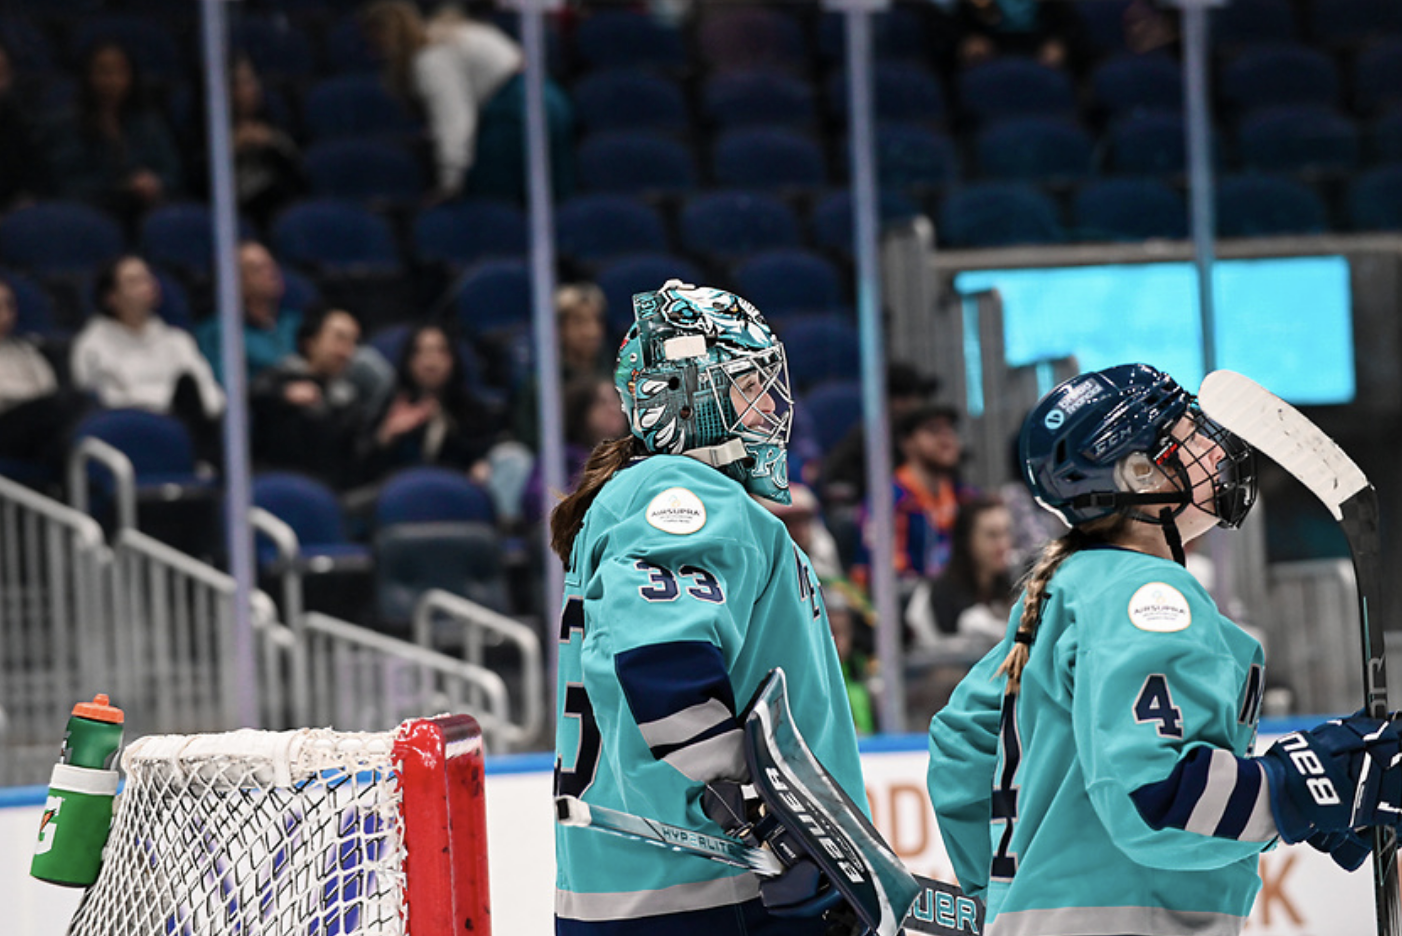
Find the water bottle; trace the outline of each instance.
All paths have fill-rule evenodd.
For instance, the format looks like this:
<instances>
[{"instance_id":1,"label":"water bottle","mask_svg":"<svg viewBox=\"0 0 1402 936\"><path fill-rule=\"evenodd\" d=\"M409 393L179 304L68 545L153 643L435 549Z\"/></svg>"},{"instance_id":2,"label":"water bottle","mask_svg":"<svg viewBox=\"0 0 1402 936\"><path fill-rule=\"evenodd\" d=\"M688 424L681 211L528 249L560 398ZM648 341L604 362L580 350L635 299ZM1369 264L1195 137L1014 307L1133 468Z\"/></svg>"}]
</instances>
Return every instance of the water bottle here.
<instances>
[{"instance_id":1,"label":"water bottle","mask_svg":"<svg viewBox=\"0 0 1402 936\"><path fill-rule=\"evenodd\" d=\"M119 775L113 764L122 741L124 713L110 704L107 694L98 694L91 703L77 703L69 720L58 764L54 766L31 866L31 876L60 885L85 887L94 883L100 870L103 849L109 834Z\"/></svg>"}]
</instances>

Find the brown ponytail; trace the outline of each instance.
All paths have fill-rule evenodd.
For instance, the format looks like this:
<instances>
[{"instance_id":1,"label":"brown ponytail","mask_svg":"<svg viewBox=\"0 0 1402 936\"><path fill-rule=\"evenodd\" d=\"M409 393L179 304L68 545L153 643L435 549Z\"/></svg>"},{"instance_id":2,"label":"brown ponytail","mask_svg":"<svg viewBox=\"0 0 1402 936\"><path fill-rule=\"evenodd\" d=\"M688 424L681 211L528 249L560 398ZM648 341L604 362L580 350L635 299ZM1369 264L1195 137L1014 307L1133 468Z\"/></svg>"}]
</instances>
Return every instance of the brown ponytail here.
<instances>
[{"instance_id":1,"label":"brown ponytail","mask_svg":"<svg viewBox=\"0 0 1402 936\"><path fill-rule=\"evenodd\" d=\"M603 486L633 458L646 455L647 451L636 437L629 435L619 439L605 440L595 447L584 465L579 483L574 491L564 496L551 513L551 549L568 565L574 540L582 526L586 512Z\"/></svg>"},{"instance_id":2,"label":"brown ponytail","mask_svg":"<svg viewBox=\"0 0 1402 936\"><path fill-rule=\"evenodd\" d=\"M1095 543L1112 540L1131 521L1127 515L1117 513L1073 528L1063 536L1047 543L1023 583L1023 606L1013 646L996 672L995 676L1007 675L1006 694L1016 695L1020 688L1020 680L1030 654L1030 649L1040 622L1049 582L1060 564L1077 552Z\"/></svg>"}]
</instances>

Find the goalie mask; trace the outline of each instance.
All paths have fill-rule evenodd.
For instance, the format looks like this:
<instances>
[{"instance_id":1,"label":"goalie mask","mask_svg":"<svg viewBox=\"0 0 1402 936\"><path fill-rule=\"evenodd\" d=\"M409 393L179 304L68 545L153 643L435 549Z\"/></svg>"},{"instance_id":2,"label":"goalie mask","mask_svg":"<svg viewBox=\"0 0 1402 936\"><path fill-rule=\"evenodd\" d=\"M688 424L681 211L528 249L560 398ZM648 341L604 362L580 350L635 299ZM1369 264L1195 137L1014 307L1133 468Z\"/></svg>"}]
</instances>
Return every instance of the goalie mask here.
<instances>
[{"instance_id":1,"label":"goalie mask","mask_svg":"<svg viewBox=\"0 0 1402 936\"><path fill-rule=\"evenodd\" d=\"M633 295L634 322L621 346L614 379L633 433L652 453L688 455L719 469L742 483L750 493L784 504L789 503L786 452L792 417L792 400L784 349L753 305L731 292L669 280L657 291Z\"/></svg>"},{"instance_id":2,"label":"goalie mask","mask_svg":"<svg viewBox=\"0 0 1402 936\"><path fill-rule=\"evenodd\" d=\"M1140 363L1080 375L1057 386L1032 409L1024 423L1019 442L1025 482L1039 502L1074 526L1119 512L1128 512L1134 519L1164 524L1171 547L1178 534L1172 521L1192 503L1218 518L1219 526L1234 528L1242 523L1254 502L1256 491L1254 452L1248 444L1207 417L1192 396L1166 374ZM1222 456L1214 466L1193 453L1192 437L1205 437ZM1192 485L1189 464L1197 463L1210 484Z\"/></svg>"}]
</instances>

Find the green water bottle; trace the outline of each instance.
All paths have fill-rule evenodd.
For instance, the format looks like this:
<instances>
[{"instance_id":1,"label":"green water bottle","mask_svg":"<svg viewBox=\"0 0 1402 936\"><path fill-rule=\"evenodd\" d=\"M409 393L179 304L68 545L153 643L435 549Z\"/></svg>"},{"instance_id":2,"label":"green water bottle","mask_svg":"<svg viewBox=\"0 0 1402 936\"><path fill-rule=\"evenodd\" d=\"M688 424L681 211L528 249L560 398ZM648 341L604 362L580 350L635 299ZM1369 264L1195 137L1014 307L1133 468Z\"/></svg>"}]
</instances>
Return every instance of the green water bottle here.
<instances>
[{"instance_id":1,"label":"green water bottle","mask_svg":"<svg viewBox=\"0 0 1402 936\"><path fill-rule=\"evenodd\" d=\"M68 722L59 762L54 766L31 866L32 877L62 885L87 887L95 882L101 866L103 849L109 835L119 775L113 764L122 743L124 712L110 704L108 696L99 693L91 703L77 703Z\"/></svg>"}]
</instances>

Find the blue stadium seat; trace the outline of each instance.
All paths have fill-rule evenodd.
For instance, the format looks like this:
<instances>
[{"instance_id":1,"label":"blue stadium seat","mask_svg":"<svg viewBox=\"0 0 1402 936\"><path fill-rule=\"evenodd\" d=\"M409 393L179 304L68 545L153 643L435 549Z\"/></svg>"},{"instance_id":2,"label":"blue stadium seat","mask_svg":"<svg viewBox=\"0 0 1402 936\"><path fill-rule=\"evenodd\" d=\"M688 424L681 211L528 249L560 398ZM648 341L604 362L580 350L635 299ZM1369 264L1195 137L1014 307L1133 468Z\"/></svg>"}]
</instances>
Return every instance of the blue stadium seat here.
<instances>
[{"instance_id":1,"label":"blue stadium seat","mask_svg":"<svg viewBox=\"0 0 1402 936\"><path fill-rule=\"evenodd\" d=\"M0 218L0 261L38 275L86 273L121 253L124 246L121 228L115 220L99 210L82 203L57 201L39 203L16 209Z\"/></svg>"},{"instance_id":2,"label":"blue stadium seat","mask_svg":"<svg viewBox=\"0 0 1402 936\"><path fill-rule=\"evenodd\" d=\"M420 596L429 589L441 589L502 613L511 611L503 574L501 538L492 524L479 522L453 522L400 523L376 531L373 542L375 597L378 625L393 632L407 629Z\"/></svg>"},{"instance_id":3,"label":"blue stadium seat","mask_svg":"<svg viewBox=\"0 0 1402 936\"><path fill-rule=\"evenodd\" d=\"M1344 172L1352 169L1358 164L1360 153L1359 134L1353 120L1330 108L1305 105L1267 108L1253 112L1242 119L1238 128L1238 147L1243 167L1249 171L1296 173L1327 171Z\"/></svg>"},{"instance_id":4,"label":"blue stadium seat","mask_svg":"<svg viewBox=\"0 0 1402 936\"><path fill-rule=\"evenodd\" d=\"M995 121L977 132L975 150L980 173L987 178L1004 180L1019 179L1049 181L1075 180L1089 175L1093 168L1094 143L1088 133L1072 122L1056 117L1025 116Z\"/></svg>"},{"instance_id":5,"label":"blue stadium seat","mask_svg":"<svg viewBox=\"0 0 1402 936\"><path fill-rule=\"evenodd\" d=\"M1379 163L1402 161L1402 109L1390 111L1376 119L1369 128L1370 150L1372 160Z\"/></svg>"},{"instance_id":6,"label":"blue stadium seat","mask_svg":"<svg viewBox=\"0 0 1402 936\"><path fill-rule=\"evenodd\" d=\"M313 144L305 151L304 164L312 195L321 198L335 198L377 205L405 205L421 200L426 190L424 166L401 145L384 140L368 139L336 139Z\"/></svg>"},{"instance_id":7,"label":"blue stadium seat","mask_svg":"<svg viewBox=\"0 0 1402 936\"><path fill-rule=\"evenodd\" d=\"M284 308L303 311L320 302L322 297L318 286L311 278L284 266L282 270L284 289L282 304Z\"/></svg>"},{"instance_id":8,"label":"blue stadium seat","mask_svg":"<svg viewBox=\"0 0 1402 936\"><path fill-rule=\"evenodd\" d=\"M1184 197L1166 184L1153 179L1116 178L1091 181L1078 191L1073 204L1074 233L1077 239L1085 241L1139 241L1155 238L1180 239L1188 237L1188 217Z\"/></svg>"},{"instance_id":9,"label":"blue stadium seat","mask_svg":"<svg viewBox=\"0 0 1402 936\"><path fill-rule=\"evenodd\" d=\"M305 130L312 141L337 139L378 137L396 139L411 139L419 132L419 123L404 103L387 90L381 78L375 74L345 74L323 79L311 86L306 95L303 108Z\"/></svg>"},{"instance_id":10,"label":"blue stadium seat","mask_svg":"<svg viewBox=\"0 0 1402 936\"><path fill-rule=\"evenodd\" d=\"M1276 105L1312 104L1330 107L1339 105L1339 75L1331 58L1317 49L1297 43L1268 43L1248 47L1222 68L1219 86L1223 98L1240 112Z\"/></svg>"},{"instance_id":11,"label":"blue stadium seat","mask_svg":"<svg viewBox=\"0 0 1402 936\"><path fill-rule=\"evenodd\" d=\"M1236 48L1263 42L1292 42L1299 37L1291 0L1234 0L1230 3L1208 9L1212 44L1220 48Z\"/></svg>"},{"instance_id":12,"label":"blue stadium seat","mask_svg":"<svg viewBox=\"0 0 1402 936\"><path fill-rule=\"evenodd\" d=\"M894 4L871 14L869 18L873 54L877 61L904 61L922 63L931 61L936 53L931 39L929 24L922 10L923 4L904 6ZM839 10L824 11L819 22L818 39L819 53L826 64L839 67L845 62L846 54L845 16Z\"/></svg>"},{"instance_id":13,"label":"blue stadium seat","mask_svg":"<svg viewBox=\"0 0 1402 936\"><path fill-rule=\"evenodd\" d=\"M379 530L395 524L437 522L494 522L495 515L490 496L484 488L471 480L463 472L437 467L418 467L403 470L392 475L382 486L375 501L373 525Z\"/></svg>"},{"instance_id":14,"label":"blue stadium seat","mask_svg":"<svg viewBox=\"0 0 1402 936\"><path fill-rule=\"evenodd\" d=\"M697 29L697 42L702 65L715 70L742 68L771 67L799 72L807 68L811 59L805 32L798 19L782 9L758 7L730 8L715 5L702 9L702 19Z\"/></svg>"},{"instance_id":15,"label":"blue stadium seat","mask_svg":"<svg viewBox=\"0 0 1402 936\"><path fill-rule=\"evenodd\" d=\"M854 220L852 199L849 189L840 189L821 196L812 207L810 221L814 242L820 248L850 259L853 254ZM883 188L879 193L878 225L901 223L921 213L917 203L902 192Z\"/></svg>"},{"instance_id":16,"label":"blue stadium seat","mask_svg":"<svg viewBox=\"0 0 1402 936\"><path fill-rule=\"evenodd\" d=\"M0 281L8 284L14 294L17 306L17 317L13 332L18 335L50 336L56 332L57 324L52 299L40 284L24 274L8 270L0 270Z\"/></svg>"},{"instance_id":17,"label":"blue stadium seat","mask_svg":"<svg viewBox=\"0 0 1402 936\"><path fill-rule=\"evenodd\" d=\"M291 79L304 80L309 78L318 70L313 47L307 35L285 16L277 15L242 15L230 27L232 47L238 52L247 56L262 78L277 80Z\"/></svg>"},{"instance_id":18,"label":"blue stadium seat","mask_svg":"<svg viewBox=\"0 0 1402 936\"><path fill-rule=\"evenodd\" d=\"M158 267L152 267L152 273L158 282L161 294L161 300L154 311L168 324L188 331L193 328L195 321L187 290L180 280Z\"/></svg>"},{"instance_id":19,"label":"blue stadium seat","mask_svg":"<svg viewBox=\"0 0 1402 936\"><path fill-rule=\"evenodd\" d=\"M1135 0L1074 0L1069 6L1069 12L1076 31L1096 53L1109 54L1121 52L1126 49L1125 23L1126 14Z\"/></svg>"},{"instance_id":20,"label":"blue stadium seat","mask_svg":"<svg viewBox=\"0 0 1402 936\"><path fill-rule=\"evenodd\" d=\"M776 196L760 192L719 189L692 195L683 205L679 219L679 230L682 246L689 252L720 262L732 262L766 249L798 246L800 242L799 220L792 208Z\"/></svg>"},{"instance_id":21,"label":"blue stadium seat","mask_svg":"<svg viewBox=\"0 0 1402 936\"><path fill-rule=\"evenodd\" d=\"M1396 5L1395 0L1317 0L1309 8L1308 34L1311 44L1330 46L1344 46L1358 43L1385 32L1391 23L1389 8Z\"/></svg>"},{"instance_id":22,"label":"blue stadium seat","mask_svg":"<svg viewBox=\"0 0 1402 936\"><path fill-rule=\"evenodd\" d=\"M937 234L947 246L973 248L1061 242L1065 237L1055 203L1046 195L1029 184L1014 182L986 182L968 186L950 193L940 204Z\"/></svg>"},{"instance_id":23,"label":"blue stadium seat","mask_svg":"<svg viewBox=\"0 0 1402 936\"><path fill-rule=\"evenodd\" d=\"M437 205L423 210L414 219L411 234L414 258L422 263L441 263L461 266L489 257L524 257L528 249L528 230L523 210L510 202L485 199L469 199Z\"/></svg>"},{"instance_id":24,"label":"blue stadium seat","mask_svg":"<svg viewBox=\"0 0 1402 936\"><path fill-rule=\"evenodd\" d=\"M947 117L947 107L943 88L937 76L926 66L913 62L878 62L874 64L872 77L876 120L933 123L943 123ZM842 69L829 78L827 89L830 111L842 120L847 120L849 91L846 70Z\"/></svg>"},{"instance_id":25,"label":"blue stadium seat","mask_svg":"<svg viewBox=\"0 0 1402 936\"><path fill-rule=\"evenodd\" d=\"M1393 108L1402 103L1402 36L1388 36L1362 49L1355 58L1352 84L1354 91L1354 104L1359 111L1367 113L1386 108Z\"/></svg>"},{"instance_id":26,"label":"blue stadium seat","mask_svg":"<svg viewBox=\"0 0 1402 936\"><path fill-rule=\"evenodd\" d=\"M169 28L160 19L133 14L101 13L84 15L74 22L69 44L72 60L79 63L92 47L102 42L115 41L123 47L140 73L150 78L165 81L176 80L185 74L187 63L181 52L181 47Z\"/></svg>"},{"instance_id":27,"label":"blue stadium seat","mask_svg":"<svg viewBox=\"0 0 1402 936\"><path fill-rule=\"evenodd\" d=\"M297 536L301 559L320 564L367 566L370 556L368 546L351 541L340 501L330 488L319 480L293 472L264 472L256 475L252 481L251 499L254 506L264 509L289 525ZM256 546L260 566L269 567L277 558L276 548L270 540L259 533Z\"/></svg>"},{"instance_id":28,"label":"blue stadium seat","mask_svg":"<svg viewBox=\"0 0 1402 936\"><path fill-rule=\"evenodd\" d=\"M1328 229L1327 209L1321 197L1309 186L1286 178L1261 175L1227 176L1219 180L1216 193L1217 234L1221 237L1255 237L1281 235L1322 234Z\"/></svg>"},{"instance_id":29,"label":"blue stadium seat","mask_svg":"<svg viewBox=\"0 0 1402 936\"><path fill-rule=\"evenodd\" d=\"M713 125L722 129L741 127L772 127L781 126L812 129L817 122L817 107L814 92L809 83L784 72L748 69L719 72L705 77L701 90L703 116Z\"/></svg>"},{"instance_id":30,"label":"blue stadium seat","mask_svg":"<svg viewBox=\"0 0 1402 936\"><path fill-rule=\"evenodd\" d=\"M615 67L649 67L670 71L684 71L687 67L686 46L681 32L644 12L628 9L595 8L580 19L573 48L584 66L591 69Z\"/></svg>"},{"instance_id":31,"label":"blue stadium seat","mask_svg":"<svg viewBox=\"0 0 1402 936\"><path fill-rule=\"evenodd\" d=\"M732 273L738 292L757 306L767 316L778 317L794 313L826 311L841 306L844 300L839 272L832 262L809 250L789 248L760 253L738 264Z\"/></svg>"},{"instance_id":32,"label":"blue stadium seat","mask_svg":"<svg viewBox=\"0 0 1402 936\"><path fill-rule=\"evenodd\" d=\"M1185 172L1187 167L1187 155L1184 120L1180 114L1172 113L1148 112L1133 115L1115 122L1107 131L1105 165L1106 172L1130 175L1176 175Z\"/></svg>"},{"instance_id":33,"label":"blue stadium seat","mask_svg":"<svg viewBox=\"0 0 1402 936\"><path fill-rule=\"evenodd\" d=\"M575 114L581 129L587 133L620 130L652 130L682 133L689 129L690 119L684 95L679 82L653 72L635 68L617 68L586 73L571 86L570 93L575 105Z\"/></svg>"},{"instance_id":34,"label":"blue stadium seat","mask_svg":"<svg viewBox=\"0 0 1402 936\"><path fill-rule=\"evenodd\" d=\"M834 315L784 317L782 337L789 366L791 381L796 392L803 394L809 389L828 382L860 380L860 341L856 325L846 317ZM827 420L827 410L816 409L815 413L823 413L823 420Z\"/></svg>"},{"instance_id":35,"label":"blue stadium seat","mask_svg":"<svg viewBox=\"0 0 1402 936\"><path fill-rule=\"evenodd\" d=\"M878 183L883 190L903 191L920 190L943 186L953 182L959 176L954 144L946 134L920 124L882 123L877 125L875 135Z\"/></svg>"},{"instance_id":36,"label":"blue stadium seat","mask_svg":"<svg viewBox=\"0 0 1402 936\"><path fill-rule=\"evenodd\" d=\"M1177 61L1165 54L1131 54L1127 53L1107 59L1097 66L1089 77L1095 102L1108 113L1118 116L1141 111L1180 111L1183 103L1182 72Z\"/></svg>"},{"instance_id":37,"label":"blue stadium seat","mask_svg":"<svg viewBox=\"0 0 1402 936\"><path fill-rule=\"evenodd\" d=\"M1350 226L1360 231L1384 230L1402 231L1402 161L1373 168L1352 179L1348 186L1347 199Z\"/></svg>"},{"instance_id":38,"label":"blue stadium seat","mask_svg":"<svg viewBox=\"0 0 1402 936\"><path fill-rule=\"evenodd\" d=\"M823 414L823 418L812 421L810 427L822 452L828 453L862 417L862 387L859 379L849 377L816 385L801 395L798 406L801 410Z\"/></svg>"},{"instance_id":39,"label":"blue stadium seat","mask_svg":"<svg viewBox=\"0 0 1402 936\"><path fill-rule=\"evenodd\" d=\"M138 495L149 492L159 493L165 487L208 489L212 480L197 473L193 443L185 426L175 417L138 409L103 409L91 413L80 422L73 435L75 441L89 436L102 440L122 452L130 461L133 467ZM107 473L104 468L90 467L90 478L109 491Z\"/></svg>"},{"instance_id":40,"label":"blue stadium seat","mask_svg":"<svg viewBox=\"0 0 1402 936\"><path fill-rule=\"evenodd\" d=\"M331 272L346 271L396 271L401 267L393 230L384 219L353 203L332 199L319 199L296 203L278 216L272 225L272 240L279 259Z\"/></svg>"},{"instance_id":41,"label":"blue stadium seat","mask_svg":"<svg viewBox=\"0 0 1402 936\"><path fill-rule=\"evenodd\" d=\"M617 258L602 265L595 276L595 282L604 293L607 301L607 316L610 330L620 337L634 321L630 298L636 293L655 290L669 279L676 278L688 283L699 284L705 279L700 269L689 259L673 254L658 252L645 252Z\"/></svg>"},{"instance_id":42,"label":"blue stadium seat","mask_svg":"<svg viewBox=\"0 0 1402 936\"><path fill-rule=\"evenodd\" d=\"M1075 93L1070 76L1065 72L1048 67L1028 58L1005 56L973 66L963 72L959 80L958 99L963 112L979 122L1024 115L1057 116L1074 116L1076 109Z\"/></svg>"},{"instance_id":43,"label":"blue stadium seat","mask_svg":"<svg viewBox=\"0 0 1402 936\"><path fill-rule=\"evenodd\" d=\"M479 337L501 331L509 331L529 327L532 315L532 284L528 265L524 260L498 259L481 261L468 270L460 284L455 303L457 320L463 332L470 336Z\"/></svg>"},{"instance_id":44,"label":"blue stadium seat","mask_svg":"<svg viewBox=\"0 0 1402 936\"><path fill-rule=\"evenodd\" d=\"M717 136L712 151L712 171L718 186L761 190L814 189L827 184L827 169L822 149L813 137L796 131L779 128L744 128L725 131Z\"/></svg>"},{"instance_id":45,"label":"blue stadium seat","mask_svg":"<svg viewBox=\"0 0 1402 936\"><path fill-rule=\"evenodd\" d=\"M689 146L672 137L644 131L622 131L591 134L580 140L576 155L580 189L584 192L607 192L623 194L677 194L694 188L697 183L696 160Z\"/></svg>"},{"instance_id":46,"label":"blue stadium seat","mask_svg":"<svg viewBox=\"0 0 1402 936\"><path fill-rule=\"evenodd\" d=\"M668 239L665 225L658 210L638 199L627 195L602 193L578 195L561 204L556 211L556 237L559 253L564 258L585 263L596 263L628 253L668 249Z\"/></svg>"}]
</instances>

